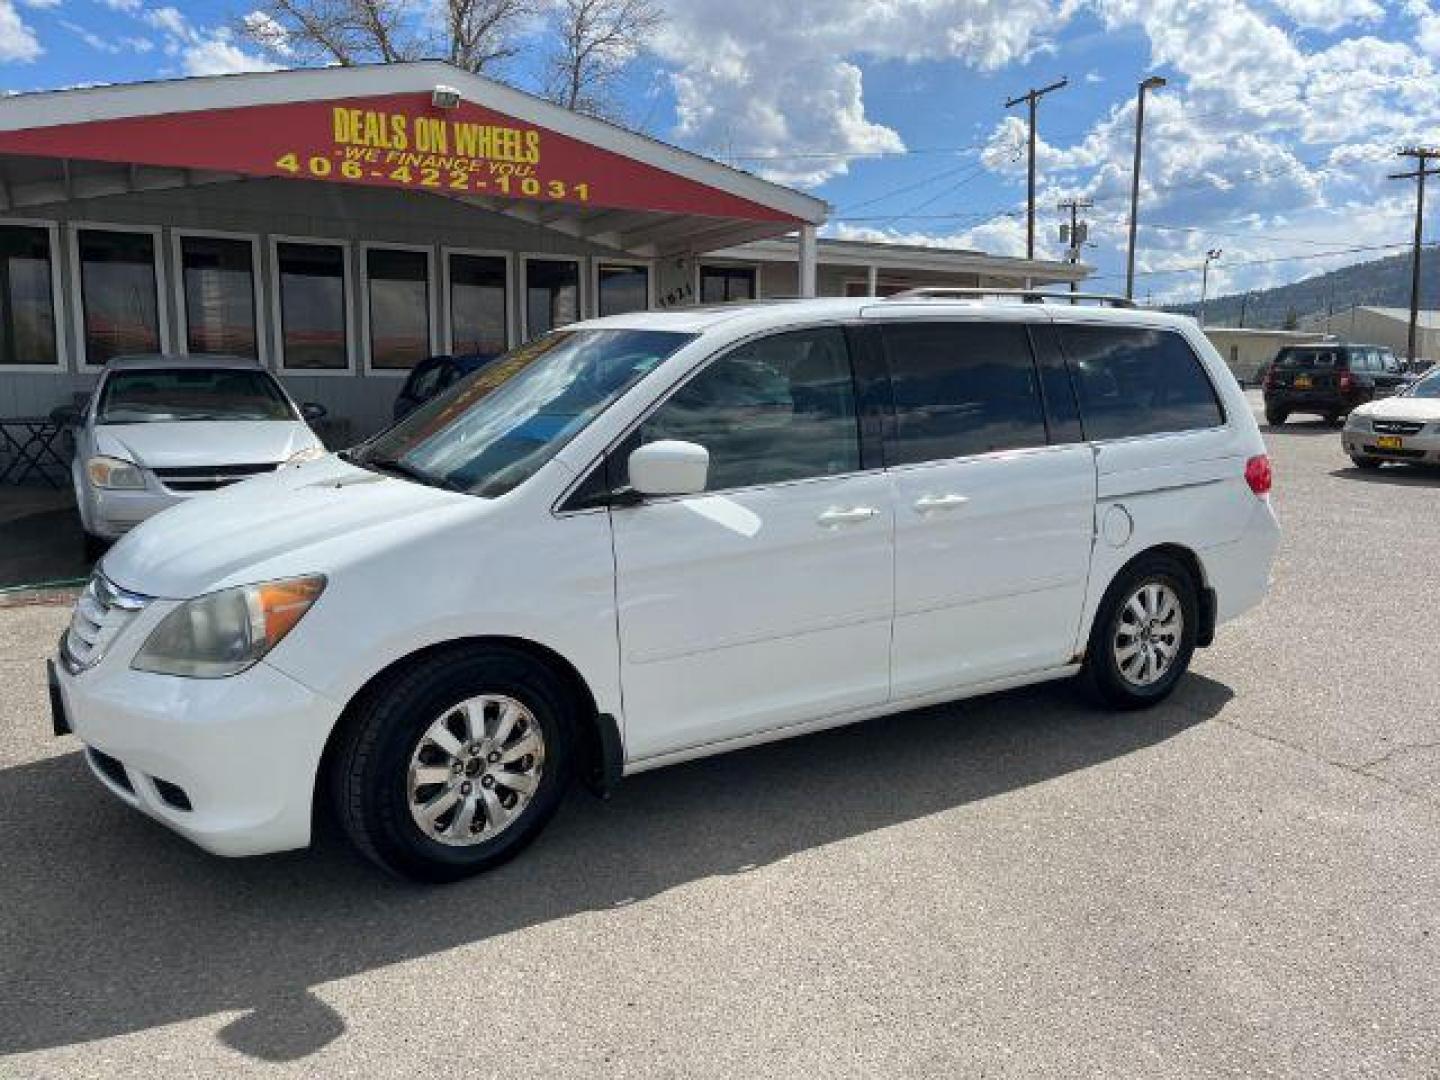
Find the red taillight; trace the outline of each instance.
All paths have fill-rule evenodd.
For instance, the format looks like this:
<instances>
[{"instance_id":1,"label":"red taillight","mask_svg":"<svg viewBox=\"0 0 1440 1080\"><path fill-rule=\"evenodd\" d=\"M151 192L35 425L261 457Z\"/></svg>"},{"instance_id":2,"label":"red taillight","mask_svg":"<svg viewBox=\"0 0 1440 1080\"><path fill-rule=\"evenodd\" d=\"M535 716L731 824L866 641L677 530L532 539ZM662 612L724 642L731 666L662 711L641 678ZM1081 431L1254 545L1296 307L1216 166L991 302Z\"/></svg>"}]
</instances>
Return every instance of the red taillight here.
<instances>
[{"instance_id":1,"label":"red taillight","mask_svg":"<svg viewBox=\"0 0 1440 1080\"><path fill-rule=\"evenodd\" d=\"M1341 392L1349 392L1353 390L1355 385L1352 373L1348 371L1344 371L1339 374L1338 386Z\"/></svg>"},{"instance_id":2,"label":"red taillight","mask_svg":"<svg viewBox=\"0 0 1440 1080\"><path fill-rule=\"evenodd\" d=\"M1269 494L1272 488L1273 478L1273 472L1270 460L1267 455L1262 454L1248 458L1245 469L1245 479L1252 491L1258 496L1264 496Z\"/></svg>"}]
</instances>

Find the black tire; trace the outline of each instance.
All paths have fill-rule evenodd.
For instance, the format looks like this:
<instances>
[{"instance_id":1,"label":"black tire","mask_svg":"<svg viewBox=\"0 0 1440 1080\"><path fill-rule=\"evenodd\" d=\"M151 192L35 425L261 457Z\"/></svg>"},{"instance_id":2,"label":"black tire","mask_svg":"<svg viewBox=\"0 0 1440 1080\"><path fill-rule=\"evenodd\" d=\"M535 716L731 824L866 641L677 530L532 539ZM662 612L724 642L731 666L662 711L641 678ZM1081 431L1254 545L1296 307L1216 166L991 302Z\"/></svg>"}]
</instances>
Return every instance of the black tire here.
<instances>
[{"instance_id":1,"label":"black tire","mask_svg":"<svg viewBox=\"0 0 1440 1080\"><path fill-rule=\"evenodd\" d=\"M1097 703L1116 709L1136 709L1152 706L1167 698L1188 668L1196 643L1199 626L1198 585L1185 565L1172 557L1159 553L1140 556L1116 577L1103 598L1094 621L1081 674L1082 684ZM1112 644L1116 638L1124 606L1145 585L1152 582L1168 586L1178 599L1182 621L1177 651L1170 665L1156 681L1148 685L1137 685L1122 672Z\"/></svg>"},{"instance_id":2,"label":"black tire","mask_svg":"<svg viewBox=\"0 0 1440 1080\"><path fill-rule=\"evenodd\" d=\"M1290 414L1288 410L1277 407L1267 406L1265 410L1265 416L1267 423L1272 426L1279 426L1283 425L1288 421Z\"/></svg>"},{"instance_id":3,"label":"black tire","mask_svg":"<svg viewBox=\"0 0 1440 1080\"><path fill-rule=\"evenodd\" d=\"M1331 412L1325 415L1325 421L1332 426L1336 426L1341 424L1344 418L1344 414Z\"/></svg>"},{"instance_id":4,"label":"black tire","mask_svg":"<svg viewBox=\"0 0 1440 1080\"><path fill-rule=\"evenodd\" d=\"M111 546L112 542L107 539L85 531L82 542L84 559L92 565L99 560Z\"/></svg>"},{"instance_id":5,"label":"black tire","mask_svg":"<svg viewBox=\"0 0 1440 1080\"><path fill-rule=\"evenodd\" d=\"M356 849L389 872L415 880L436 883L456 881L501 865L533 841L559 806L572 775L578 709L564 680L545 664L524 652L499 646L439 652L403 670L362 703L349 721L334 754L330 778L337 819ZM450 846L426 835L411 816L407 781L410 759L431 723L461 702L485 694L504 695L521 703L538 722L544 742L544 763L538 786L520 815L492 839L467 846Z\"/></svg>"},{"instance_id":6,"label":"black tire","mask_svg":"<svg viewBox=\"0 0 1440 1080\"><path fill-rule=\"evenodd\" d=\"M1351 459L1355 466L1360 469L1370 471L1379 470L1383 463L1379 458L1351 454Z\"/></svg>"}]
</instances>

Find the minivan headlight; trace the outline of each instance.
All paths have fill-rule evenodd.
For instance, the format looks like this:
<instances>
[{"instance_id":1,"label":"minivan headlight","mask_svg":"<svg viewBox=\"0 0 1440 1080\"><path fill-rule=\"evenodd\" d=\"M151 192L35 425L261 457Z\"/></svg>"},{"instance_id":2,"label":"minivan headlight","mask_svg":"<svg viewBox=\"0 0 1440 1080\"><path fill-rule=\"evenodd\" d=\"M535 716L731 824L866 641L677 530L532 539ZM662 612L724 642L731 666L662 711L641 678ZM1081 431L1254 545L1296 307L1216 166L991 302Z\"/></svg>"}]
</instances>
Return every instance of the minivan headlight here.
<instances>
[{"instance_id":1,"label":"minivan headlight","mask_svg":"<svg viewBox=\"0 0 1440 1080\"><path fill-rule=\"evenodd\" d=\"M135 464L120 458L103 455L90 457L86 465L87 474L92 483L99 488L119 490L136 490L145 488L144 472Z\"/></svg>"},{"instance_id":2,"label":"minivan headlight","mask_svg":"<svg viewBox=\"0 0 1440 1080\"><path fill-rule=\"evenodd\" d=\"M327 579L317 575L225 589L186 601L165 617L154 629L130 665L134 670L196 678L223 678L244 671L260 660L293 629L322 593Z\"/></svg>"}]
</instances>

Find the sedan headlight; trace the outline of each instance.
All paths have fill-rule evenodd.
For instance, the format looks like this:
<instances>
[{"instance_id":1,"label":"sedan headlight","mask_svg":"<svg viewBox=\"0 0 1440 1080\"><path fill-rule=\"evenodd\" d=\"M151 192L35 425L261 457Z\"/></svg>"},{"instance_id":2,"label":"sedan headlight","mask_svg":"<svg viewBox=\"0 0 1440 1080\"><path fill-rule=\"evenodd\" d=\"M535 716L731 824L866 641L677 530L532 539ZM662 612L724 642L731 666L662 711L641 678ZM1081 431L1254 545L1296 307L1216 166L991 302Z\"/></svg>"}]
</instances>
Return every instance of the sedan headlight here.
<instances>
[{"instance_id":1,"label":"sedan headlight","mask_svg":"<svg viewBox=\"0 0 1440 1080\"><path fill-rule=\"evenodd\" d=\"M89 459L86 465L87 474L91 482L97 487L105 489L124 490L137 490L146 488L143 470L135 464L124 459L103 455L97 455Z\"/></svg>"},{"instance_id":2,"label":"sedan headlight","mask_svg":"<svg viewBox=\"0 0 1440 1080\"><path fill-rule=\"evenodd\" d=\"M299 466L310 461L317 460L327 455L328 451L319 446L311 446L298 451L286 460L284 464L285 467Z\"/></svg>"},{"instance_id":3,"label":"sedan headlight","mask_svg":"<svg viewBox=\"0 0 1440 1080\"><path fill-rule=\"evenodd\" d=\"M136 670L196 678L220 678L237 674L254 665L294 628L325 588L325 577L317 575L226 589L189 600L167 615L149 636L130 666Z\"/></svg>"}]
</instances>

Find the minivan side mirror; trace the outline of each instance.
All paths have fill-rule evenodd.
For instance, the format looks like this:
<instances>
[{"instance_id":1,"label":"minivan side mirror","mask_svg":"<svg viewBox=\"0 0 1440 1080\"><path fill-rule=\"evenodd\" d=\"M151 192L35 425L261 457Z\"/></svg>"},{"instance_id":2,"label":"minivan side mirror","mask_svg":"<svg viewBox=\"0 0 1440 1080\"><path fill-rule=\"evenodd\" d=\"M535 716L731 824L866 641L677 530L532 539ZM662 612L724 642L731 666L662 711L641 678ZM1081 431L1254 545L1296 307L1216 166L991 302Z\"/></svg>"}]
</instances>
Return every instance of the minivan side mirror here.
<instances>
[{"instance_id":1,"label":"minivan side mirror","mask_svg":"<svg viewBox=\"0 0 1440 1080\"><path fill-rule=\"evenodd\" d=\"M631 453L628 460L630 487L641 496L686 495L698 494L705 490L708 478L709 452L705 447L691 442L672 440L662 440L643 445Z\"/></svg>"},{"instance_id":2,"label":"minivan side mirror","mask_svg":"<svg viewBox=\"0 0 1440 1080\"><path fill-rule=\"evenodd\" d=\"M300 406L300 411L303 418L307 421L318 421L328 415L328 410L324 405L307 401Z\"/></svg>"}]
</instances>

